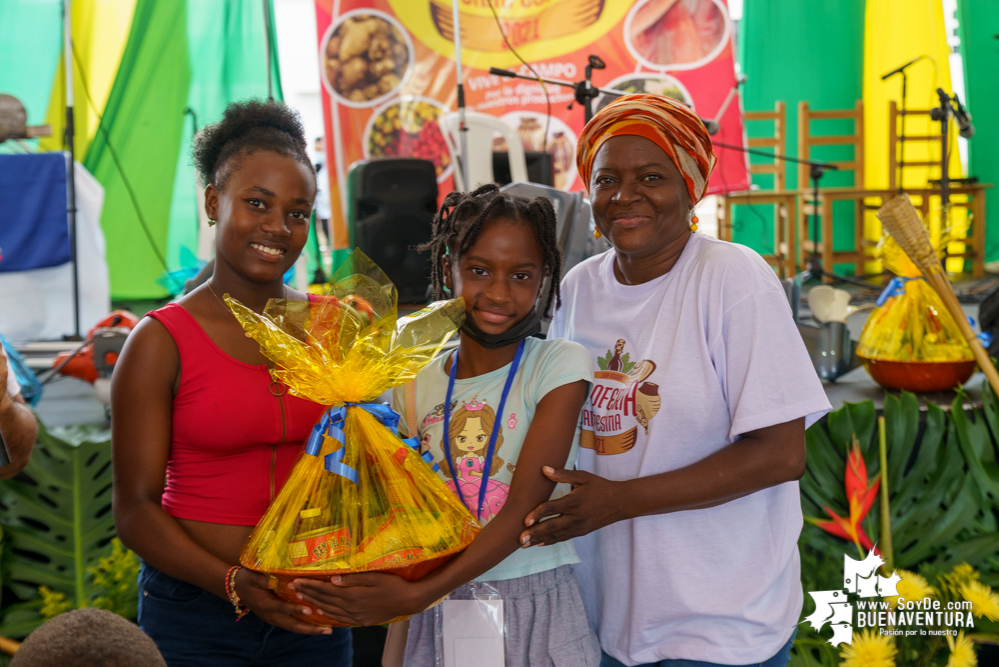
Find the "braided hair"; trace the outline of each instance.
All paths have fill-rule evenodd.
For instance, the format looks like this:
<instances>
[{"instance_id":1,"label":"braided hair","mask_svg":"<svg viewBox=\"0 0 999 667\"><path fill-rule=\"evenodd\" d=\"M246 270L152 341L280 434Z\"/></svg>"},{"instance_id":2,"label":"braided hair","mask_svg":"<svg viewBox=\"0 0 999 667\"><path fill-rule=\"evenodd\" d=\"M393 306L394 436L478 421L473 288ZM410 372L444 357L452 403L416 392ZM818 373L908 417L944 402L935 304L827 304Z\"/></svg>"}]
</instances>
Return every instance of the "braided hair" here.
<instances>
[{"instance_id":1,"label":"braided hair","mask_svg":"<svg viewBox=\"0 0 999 667\"><path fill-rule=\"evenodd\" d=\"M193 156L195 165L204 184L212 184L221 191L240 159L256 151L272 151L295 159L304 165L314 174L314 168L307 154L304 128L297 112L281 102L274 101L248 100L230 104L225 110L222 120L207 126L197 133L193 143Z\"/></svg>"},{"instance_id":2,"label":"braided hair","mask_svg":"<svg viewBox=\"0 0 999 667\"><path fill-rule=\"evenodd\" d=\"M430 251L432 255L432 295L434 299L446 298L444 287L444 262L450 259L456 261L474 245L484 225L501 218L532 225L535 229L540 243L546 276L550 282L542 309L542 317L550 317L553 302L556 308L561 306L560 288L562 261L556 235L557 221L552 202L543 195L532 199L501 192L496 184L486 184L469 193L455 192L448 194L433 221L431 241L417 247L419 251Z\"/></svg>"}]
</instances>

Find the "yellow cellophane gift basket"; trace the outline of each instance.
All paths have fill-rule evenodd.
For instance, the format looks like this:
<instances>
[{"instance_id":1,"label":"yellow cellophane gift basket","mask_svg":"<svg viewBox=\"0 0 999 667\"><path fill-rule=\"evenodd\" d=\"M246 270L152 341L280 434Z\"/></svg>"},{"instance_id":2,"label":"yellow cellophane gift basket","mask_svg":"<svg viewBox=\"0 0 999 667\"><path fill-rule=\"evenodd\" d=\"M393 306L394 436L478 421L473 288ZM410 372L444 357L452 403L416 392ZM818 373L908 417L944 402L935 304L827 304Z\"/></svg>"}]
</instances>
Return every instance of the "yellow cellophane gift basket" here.
<instances>
[{"instance_id":1,"label":"yellow cellophane gift basket","mask_svg":"<svg viewBox=\"0 0 999 667\"><path fill-rule=\"evenodd\" d=\"M395 573L411 581L421 578L470 544L481 527L417 450L415 440L403 441L398 434L399 415L386 405L372 402L389 389L409 381L437 355L465 317L461 300L438 302L413 315L397 319L397 292L383 272L360 251L354 251L332 280L331 295L317 302L272 300L260 316L227 295L225 300L248 334L259 343L265 356L276 364L272 376L296 396L331 407L314 428L305 450L284 486L244 545L240 559L242 566L268 574L273 589L283 598L299 602L285 586L296 577L325 578L338 573L376 571ZM337 625L324 616L304 615L300 620L325 625Z\"/></svg>"},{"instance_id":2,"label":"yellow cellophane gift basket","mask_svg":"<svg viewBox=\"0 0 999 667\"><path fill-rule=\"evenodd\" d=\"M893 239L885 235L878 247L885 267L896 275L883 292L862 331L856 352L874 379L887 388L914 391L941 391L965 383L974 371L975 363L972 351L953 318L934 289L921 278L921 273Z\"/></svg>"}]
</instances>

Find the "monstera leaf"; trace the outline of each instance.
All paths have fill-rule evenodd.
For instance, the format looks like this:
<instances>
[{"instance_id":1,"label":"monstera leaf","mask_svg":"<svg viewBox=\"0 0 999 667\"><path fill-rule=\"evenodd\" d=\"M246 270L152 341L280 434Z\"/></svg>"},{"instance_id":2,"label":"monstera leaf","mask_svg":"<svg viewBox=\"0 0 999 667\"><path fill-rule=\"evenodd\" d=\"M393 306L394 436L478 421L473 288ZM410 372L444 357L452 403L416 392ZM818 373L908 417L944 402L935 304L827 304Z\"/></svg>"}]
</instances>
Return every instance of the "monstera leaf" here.
<instances>
[{"instance_id":1,"label":"monstera leaf","mask_svg":"<svg viewBox=\"0 0 999 667\"><path fill-rule=\"evenodd\" d=\"M957 396L948 412L933 404L927 405L925 417L921 420L918 400L913 394L885 395L884 412L886 424L888 482L895 567L911 570L925 561L946 569L963 561L990 569L985 562L999 551L996 513L999 509L999 468L996 464L996 444L999 422L996 397L986 385L982 408L964 409L965 396ZM815 424L806 434L808 464L801 485L803 511L807 516L824 517L824 506L841 513L848 510L843 484L846 452L854 435L858 438L871 477L879 473L876 412L871 401L848 405L830 414L825 424ZM871 511L863 528L874 540L880 533L880 512ZM827 540L815 536L813 547Z\"/></svg>"},{"instance_id":2,"label":"monstera leaf","mask_svg":"<svg viewBox=\"0 0 999 667\"><path fill-rule=\"evenodd\" d=\"M38 589L42 585L61 594L75 607L87 606L87 601L103 593L88 570L110 552L109 544L115 533L111 510L112 482L110 432L83 428L68 429L50 433L40 425L38 439L31 461L22 474L13 479L0 482L0 521L4 526L5 585L23 602L4 609L0 636L23 637L43 620L38 611L42 605Z\"/></svg>"},{"instance_id":3,"label":"monstera leaf","mask_svg":"<svg viewBox=\"0 0 999 667\"><path fill-rule=\"evenodd\" d=\"M965 409L966 396L958 395L948 411L929 403L922 412L917 397L909 393L886 394L884 404L888 483L894 567L914 571L947 571L964 561L979 569L984 584L999 585L999 528L999 467L996 462L999 433L999 401L986 383L981 408ZM855 435L863 452L869 478L880 474L877 413L872 401L842 406L806 431L807 467L800 482L802 510L806 516L825 517L825 506L842 515L849 514L843 482L848 449ZM840 589L843 585L843 555L857 556L855 546L806 522L799 540L802 583L805 591ZM826 643L827 637L800 625L790 665L794 667L815 666L829 667L839 663L838 653ZM880 497L862 525L870 539L880 540ZM814 611L814 602L806 595L803 617ZM986 627L982 619L976 620L976 628Z\"/></svg>"}]
</instances>

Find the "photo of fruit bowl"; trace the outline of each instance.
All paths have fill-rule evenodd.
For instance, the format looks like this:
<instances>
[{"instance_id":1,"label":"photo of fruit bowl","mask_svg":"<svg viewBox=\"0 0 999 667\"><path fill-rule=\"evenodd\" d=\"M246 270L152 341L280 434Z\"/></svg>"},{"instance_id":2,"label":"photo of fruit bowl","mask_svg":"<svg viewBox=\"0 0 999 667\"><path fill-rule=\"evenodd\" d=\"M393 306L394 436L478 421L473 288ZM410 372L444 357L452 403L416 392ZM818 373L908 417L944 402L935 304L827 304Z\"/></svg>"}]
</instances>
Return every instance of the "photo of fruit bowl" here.
<instances>
[{"instance_id":1,"label":"photo of fruit bowl","mask_svg":"<svg viewBox=\"0 0 999 667\"><path fill-rule=\"evenodd\" d=\"M649 68L659 70L685 70L697 68L709 62L719 55L730 37L731 25L724 5L718 0L642 0L634 5L626 17L624 27L625 44L635 59Z\"/></svg>"},{"instance_id":2,"label":"photo of fruit bowl","mask_svg":"<svg viewBox=\"0 0 999 667\"><path fill-rule=\"evenodd\" d=\"M451 157L441 129L437 121L447 110L441 103L429 98L412 96L400 98L376 110L369 119L365 132L364 152L366 158L407 157L429 160L434 163L439 183L450 174Z\"/></svg>"},{"instance_id":3,"label":"photo of fruit bowl","mask_svg":"<svg viewBox=\"0 0 999 667\"><path fill-rule=\"evenodd\" d=\"M603 88L611 90L618 90L627 94L654 94L672 98L682 102L694 110L694 101L686 87L676 78L666 74L654 73L629 73L615 79ZM601 110L616 98L610 95L604 94L597 99L596 111Z\"/></svg>"},{"instance_id":4,"label":"photo of fruit bowl","mask_svg":"<svg viewBox=\"0 0 999 667\"><path fill-rule=\"evenodd\" d=\"M415 60L410 36L394 17L376 10L365 9L346 12L329 27L320 44L320 69L323 82L328 92L340 102L351 107L369 107L377 105L399 90L409 77Z\"/></svg>"}]
</instances>

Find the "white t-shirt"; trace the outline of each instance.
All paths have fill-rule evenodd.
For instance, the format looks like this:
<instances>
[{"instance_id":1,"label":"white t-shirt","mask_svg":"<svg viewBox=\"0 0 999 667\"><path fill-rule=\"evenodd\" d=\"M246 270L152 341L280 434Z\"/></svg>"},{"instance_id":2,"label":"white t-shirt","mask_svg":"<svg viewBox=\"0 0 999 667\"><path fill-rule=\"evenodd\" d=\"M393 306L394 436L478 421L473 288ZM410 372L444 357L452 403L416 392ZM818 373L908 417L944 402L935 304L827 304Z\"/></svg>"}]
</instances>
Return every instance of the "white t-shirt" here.
<instances>
[{"instance_id":1,"label":"white t-shirt","mask_svg":"<svg viewBox=\"0 0 999 667\"><path fill-rule=\"evenodd\" d=\"M568 273L562 284L562 308L557 312L548 335L578 342L588 349L596 365L594 385L583 412L578 468L615 480L627 480L684 468L733 443L739 434L804 417L808 426L831 408L795 326L782 287L768 265L750 249L694 233L673 269L661 278L636 286L621 285L615 278L613 250L583 262ZM582 562L577 568L587 610L605 652L627 665L682 659L732 664L756 663L772 657L789 638L799 618L803 599L797 541L802 523L798 483L788 482L712 508L676 512L621 521L574 541Z\"/></svg>"},{"instance_id":2,"label":"white t-shirt","mask_svg":"<svg viewBox=\"0 0 999 667\"><path fill-rule=\"evenodd\" d=\"M20 392L20 386L13 369L7 359L7 392L8 396L13 397L17 396ZM6 361L6 356L1 343L0 345L0 355L4 356Z\"/></svg>"},{"instance_id":3,"label":"white t-shirt","mask_svg":"<svg viewBox=\"0 0 999 667\"><path fill-rule=\"evenodd\" d=\"M443 452L444 406L448 383L445 362L451 355L440 355L416 376L415 405L416 430L421 442L421 452L430 451L442 477L453 492L460 490L467 507L477 509L489 438L495 425L500 425L481 518L483 525L498 513L506 501L516 465L538 403L551 391L561 386L582 380L593 382L592 364L585 347L565 340L543 340L531 337L525 340L525 348L502 415L496 415L511 365L472 378L456 379L452 394L450 450L457 480L456 486ZM496 581L526 576L579 562L571 541L529 549L518 549L497 565L476 579L480 581ZM406 387L393 389L393 409L407 417ZM568 457L569 464L575 460L579 434L578 425ZM558 498L569 492L569 484L558 484L550 497Z\"/></svg>"}]
</instances>

